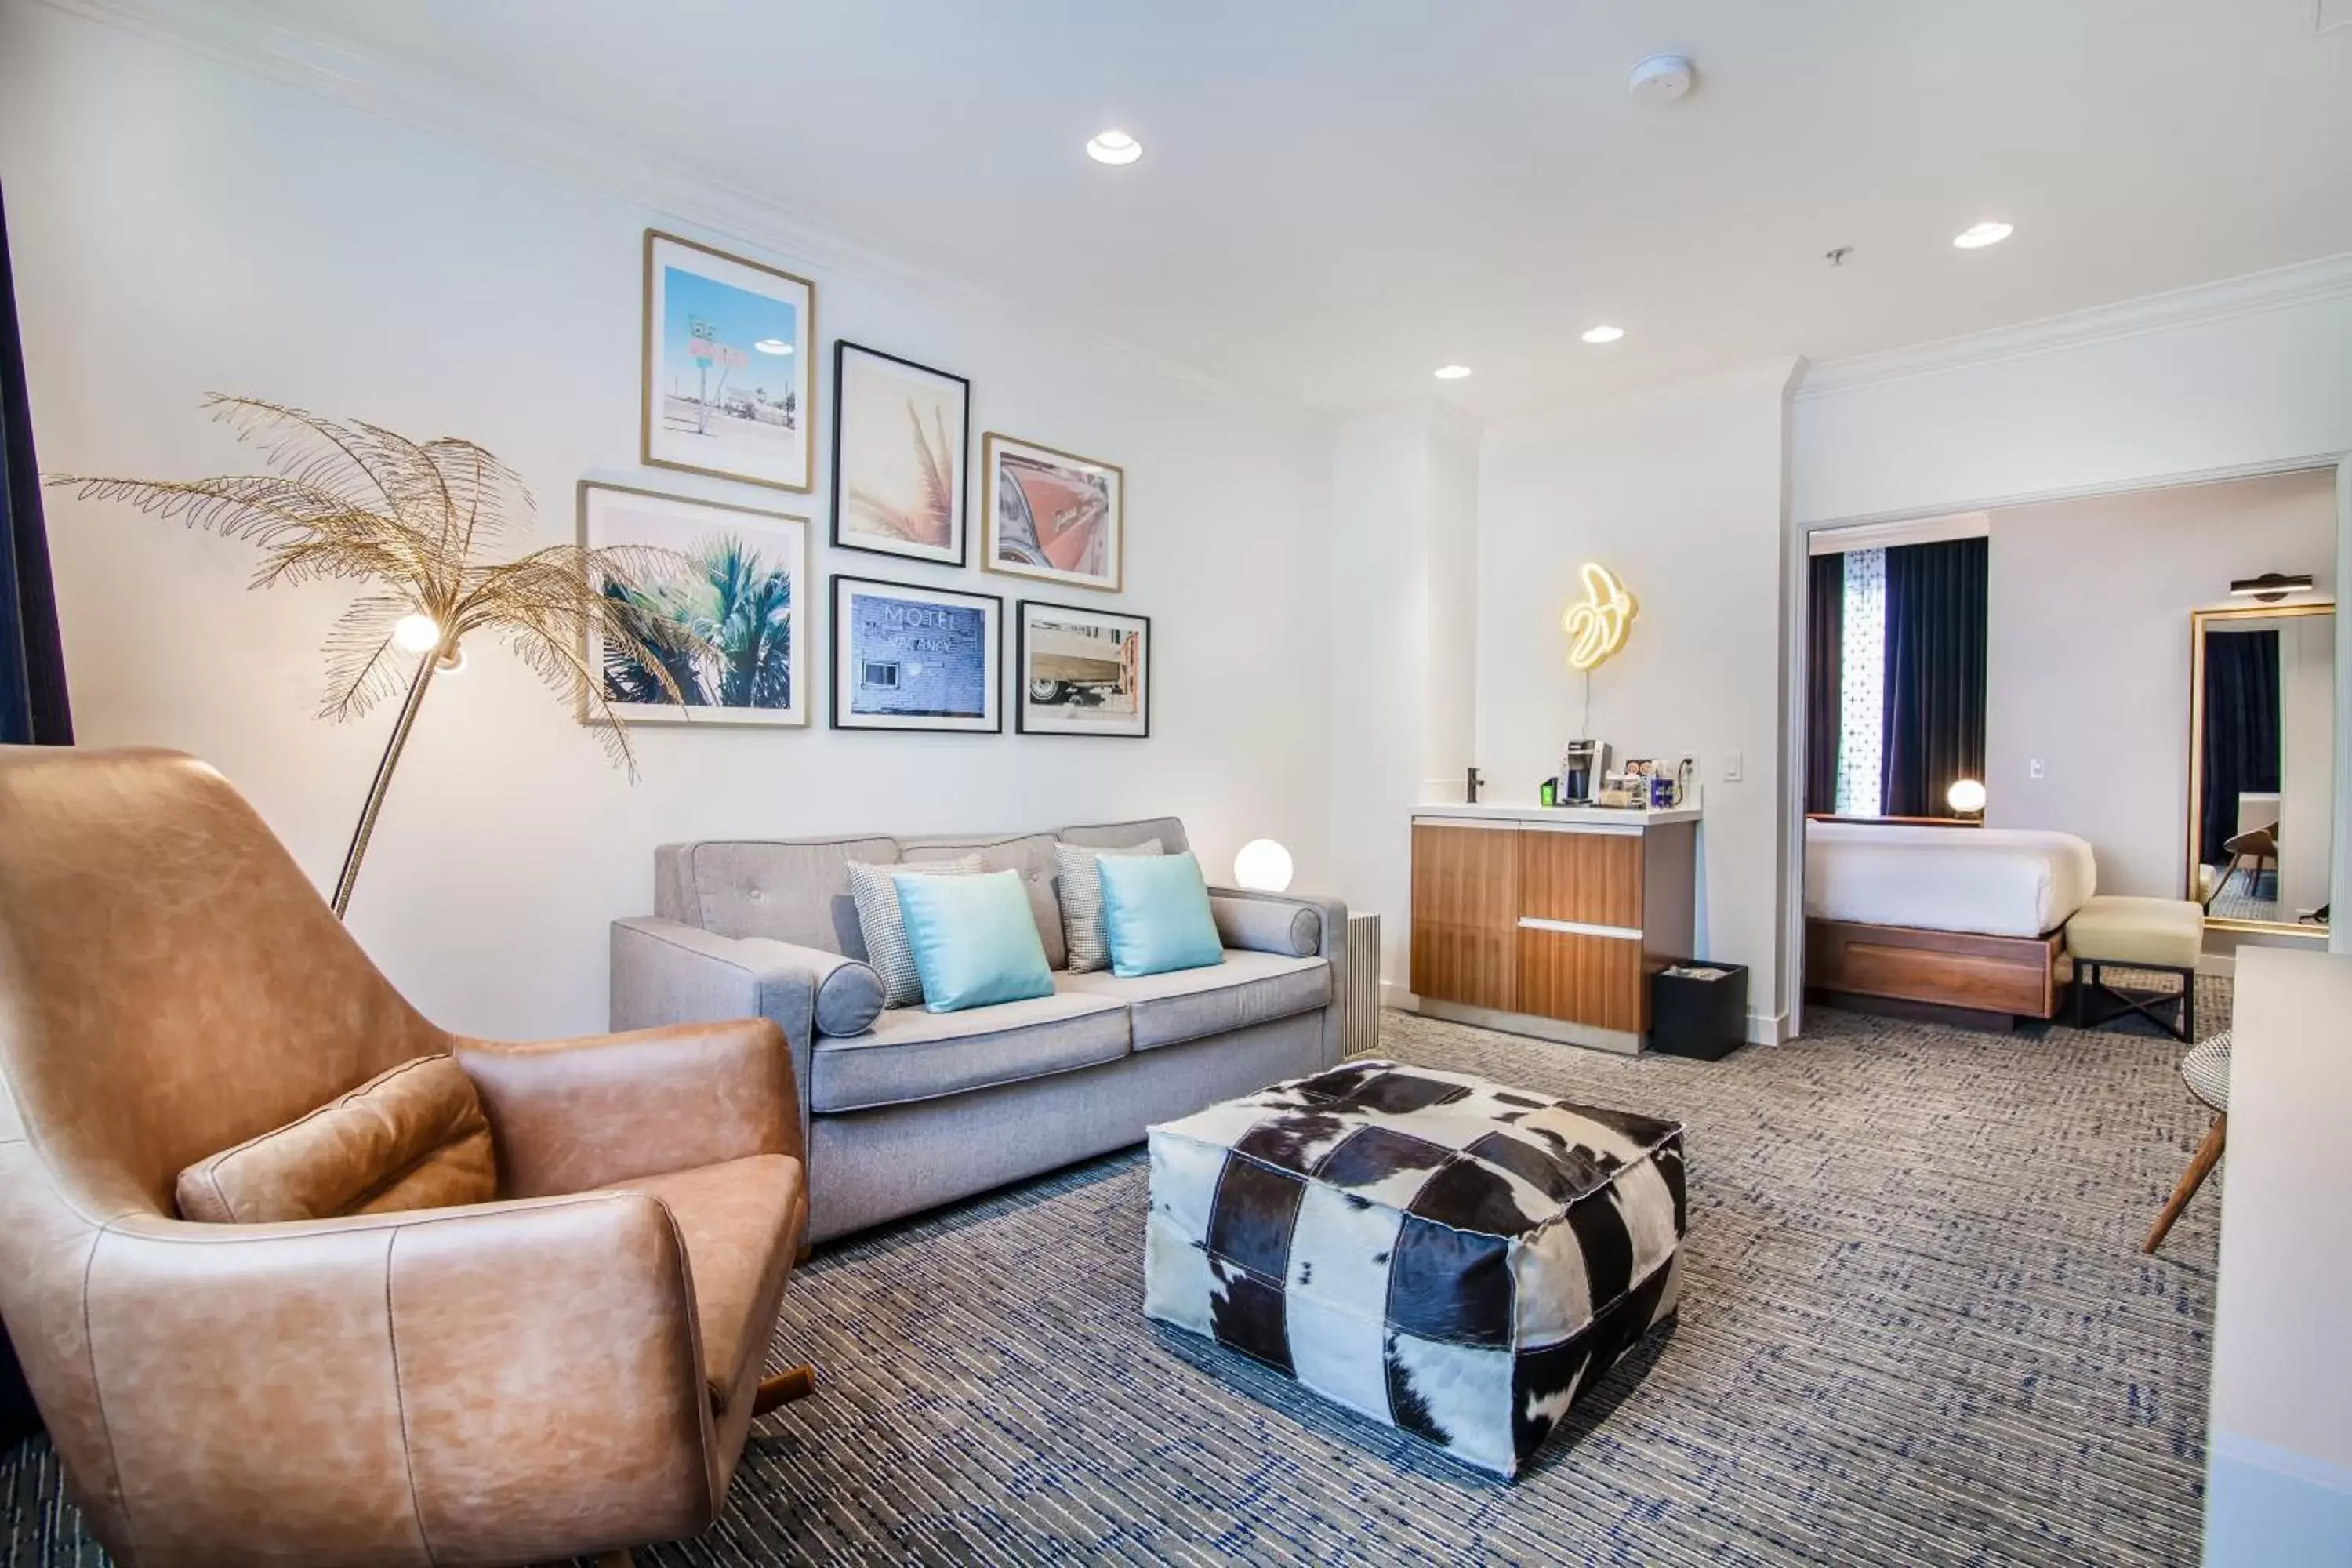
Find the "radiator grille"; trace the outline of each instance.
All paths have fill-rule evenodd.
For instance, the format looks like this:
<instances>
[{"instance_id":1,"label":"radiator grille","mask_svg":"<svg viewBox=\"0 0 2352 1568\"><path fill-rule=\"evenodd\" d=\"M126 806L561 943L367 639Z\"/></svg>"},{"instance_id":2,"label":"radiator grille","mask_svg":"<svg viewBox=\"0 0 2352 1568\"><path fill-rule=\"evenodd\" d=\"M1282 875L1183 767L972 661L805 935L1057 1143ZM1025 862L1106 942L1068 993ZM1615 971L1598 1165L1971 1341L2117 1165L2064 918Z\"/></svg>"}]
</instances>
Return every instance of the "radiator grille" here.
<instances>
[{"instance_id":1,"label":"radiator grille","mask_svg":"<svg viewBox=\"0 0 2352 1568\"><path fill-rule=\"evenodd\" d=\"M1377 913L1353 913L1348 921L1346 994L1342 1000L1345 1052L1351 1057L1375 1053L1380 1042L1381 970L1382 962L1381 918Z\"/></svg>"}]
</instances>

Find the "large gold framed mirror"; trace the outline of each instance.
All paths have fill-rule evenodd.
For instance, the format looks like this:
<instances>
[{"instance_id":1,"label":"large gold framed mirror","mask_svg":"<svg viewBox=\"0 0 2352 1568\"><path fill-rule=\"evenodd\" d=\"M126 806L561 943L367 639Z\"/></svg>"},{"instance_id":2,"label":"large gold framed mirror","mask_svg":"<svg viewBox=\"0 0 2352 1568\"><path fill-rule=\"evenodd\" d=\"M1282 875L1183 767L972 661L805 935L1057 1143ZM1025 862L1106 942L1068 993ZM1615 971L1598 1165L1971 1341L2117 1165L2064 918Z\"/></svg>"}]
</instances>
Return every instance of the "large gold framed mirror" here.
<instances>
[{"instance_id":1,"label":"large gold framed mirror","mask_svg":"<svg viewBox=\"0 0 2352 1568\"><path fill-rule=\"evenodd\" d=\"M2335 704L2335 605L2325 602L2193 611L2186 895L2204 904L2208 927L2326 939L2331 895Z\"/></svg>"}]
</instances>

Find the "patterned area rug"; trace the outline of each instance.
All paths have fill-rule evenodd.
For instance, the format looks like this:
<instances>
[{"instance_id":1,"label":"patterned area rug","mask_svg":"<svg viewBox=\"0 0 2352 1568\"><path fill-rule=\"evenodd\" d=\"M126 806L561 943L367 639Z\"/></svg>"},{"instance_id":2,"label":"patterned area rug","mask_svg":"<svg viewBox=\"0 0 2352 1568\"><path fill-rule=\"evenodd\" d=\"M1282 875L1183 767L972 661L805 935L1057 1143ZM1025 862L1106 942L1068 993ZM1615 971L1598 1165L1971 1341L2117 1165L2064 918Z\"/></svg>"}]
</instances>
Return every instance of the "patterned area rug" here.
<instances>
[{"instance_id":1,"label":"patterned area rug","mask_svg":"<svg viewBox=\"0 0 2352 1568\"><path fill-rule=\"evenodd\" d=\"M1098 1562L2087 1564L2189 1563L2197 1560L2218 1188L2201 1193L2153 1260L2137 1245L2208 1125L2165 1039L2068 1029L2007 1037L1821 1010L1806 1039L1710 1063L1612 1057L1390 1013L1382 1054L1687 1122L1692 1215L1681 1322L1608 1375L1515 1486L1470 1471L1414 1441L1323 1405L1270 1373L1140 1318L1139 1245L1147 1193L1140 1151L1110 1157L828 1249L795 1276L774 1354L820 1366L820 1394L758 1426L724 1519L697 1542L639 1551L639 1563ZM38 1441L0 1462L0 1565L98 1563ZM2207 1034L2228 1017L2228 985L2200 986Z\"/></svg>"}]
</instances>

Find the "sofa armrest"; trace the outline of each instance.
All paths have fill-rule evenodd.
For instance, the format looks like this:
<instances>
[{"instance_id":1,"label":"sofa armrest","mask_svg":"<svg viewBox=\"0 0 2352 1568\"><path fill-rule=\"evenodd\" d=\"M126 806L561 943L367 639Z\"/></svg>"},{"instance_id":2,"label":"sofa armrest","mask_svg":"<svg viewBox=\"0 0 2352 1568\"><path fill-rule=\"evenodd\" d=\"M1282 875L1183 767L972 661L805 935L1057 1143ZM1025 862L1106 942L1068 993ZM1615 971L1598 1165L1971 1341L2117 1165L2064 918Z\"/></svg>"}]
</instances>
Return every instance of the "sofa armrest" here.
<instances>
[{"instance_id":1,"label":"sofa armrest","mask_svg":"<svg viewBox=\"0 0 2352 1568\"><path fill-rule=\"evenodd\" d=\"M1348 995L1348 910L1343 901L1327 897L1213 887L1209 890L1213 915L1226 946L1299 956L1321 956L1328 962L1332 980L1332 1001L1326 1010L1324 1066L1335 1065L1343 1054L1345 1035L1341 1000ZM1314 927L1311 940L1307 934L1309 921Z\"/></svg>"},{"instance_id":2,"label":"sofa armrest","mask_svg":"<svg viewBox=\"0 0 2352 1568\"><path fill-rule=\"evenodd\" d=\"M145 1215L119 1218L96 1234L83 1287L89 1367L107 1418L120 1495L166 1540L232 1542L250 1536L252 1500L267 1499L275 1550L290 1561L391 1560L462 1543L471 1561L540 1561L692 1535L717 1513L719 1466L687 1258L671 1215L648 1194L613 1194L276 1225L199 1225Z\"/></svg>"},{"instance_id":3,"label":"sofa armrest","mask_svg":"<svg viewBox=\"0 0 2352 1568\"><path fill-rule=\"evenodd\" d=\"M768 939L732 939L685 923L659 918L635 918L612 922L609 1023L616 1030L744 1016L766 1018L782 1029L789 1049L803 1148L809 1118L810 1054L815 1034L860 1034L880 1009L881 987L871 968L841 955ZM870 1008L833 1005L820 1026L820 1001L870 1000ZM866 1022L852 1029L861 1011Z\"/></svg>"},{"instance_id":4,"label":"sofa armrest","mask_svg":"<svg viewBox=\"0 0 2352 1568\"><path fill-rule=\"evenodd\" d=\"M508 1196L529 1197L585 1192L612 1184L763 1154L801 1155L804 1146L793 1108L798 1100L788 1047L776 1026L764 1019L742 1018L558 1041L513 1044L459 1039L453 1042L456 1060L474 1084L497 1143L501 1192Z\"/></svg>"}]
</instances>

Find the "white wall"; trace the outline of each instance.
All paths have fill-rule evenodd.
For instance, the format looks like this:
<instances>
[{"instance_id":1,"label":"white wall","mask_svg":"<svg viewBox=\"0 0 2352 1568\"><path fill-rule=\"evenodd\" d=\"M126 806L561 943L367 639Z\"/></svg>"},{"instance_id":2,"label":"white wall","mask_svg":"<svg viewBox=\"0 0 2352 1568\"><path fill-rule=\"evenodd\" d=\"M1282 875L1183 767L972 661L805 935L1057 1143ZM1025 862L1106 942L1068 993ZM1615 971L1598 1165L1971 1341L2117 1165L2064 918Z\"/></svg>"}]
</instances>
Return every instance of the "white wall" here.
<instances>
[{"instance_id":1,"label":"white wall","mask_svg":"<svg viewBox=\"0 0 2352 1568\"><path fill-rule=\"evenodd\" d=\"M1556 771L1563 742L1583 733L1609 742L1615 760L1698 755L1703 789L1698 955L1747 964L1758 1033L1769 1033L1787 1003L1780 993L1780 672L1785 395L1791 366L1778 365L1633 403L1530 416L1490 428L1479 476L1477 749L1499 800L1532 802L1540 779ZM1590 723L1583 717L1583 680L1566 667L1560 615L1582 592L1578 574L1588 560L1616 571L1642 607L1623 650L1591 675ZM1741 761L1741 780L1725 776L1734 753Z\"/></svg>"},{"instance_id":2,"label":"white wall","mask_svg":"<svg viewBox=\"0 0 2352 1568\"><path fill-rule=\"evenodd\" d=\"M1382 978L1391 988L1405 985L1410 958L1410 813L1420 803L1461 800L1466 769L1474 761L1478 427L1455 413L1433 405L1351 422L1339 430L1332 450L1331 670L1329 818L1334 890L1352 907L1382 913Z\"/></svg>"},{"instance_id":3,"label":"white wall","mask_svg":"<svg viewBox=\"0 0 2352 1568\"><path fill-rule=\"evenodd\" d=\"M1958 510L1993 502L2119 489L2162 479L2335 457L2352 447L2352 258L2263 289L2258 279L2211 289L2212 308L2105 311L2044 326L2021 343L2000 332L1940 346L1938 353L1825 363L1806 377L1792 415L1791 513L1801 525Z\"/></svg>"},{"instance_id":4,"label":"white wall","mask_svg":"<svg viewBox=\"0 0 2352 1568\"><path fill-rule=\"evenodd\" d=\"M2312 573L2315 597L2333 598L2336 574L2334 474L2321 470L1996 510L1990 514L1987 739L1988 825L2070 831L2092 841L2103 892L2174 898L2184 896L2189 757L2190 611L2229 605L2228 583L2267 571ZM2325 819L2301 837L2324 860ZM2325 806L2327 762L2313 796ZM2031 777L2029 761L2039 758L2044 776Z\"/></svg>"},{"instance_id":5,"label":"white wall","mask_svg":"<svg viewBox=\"0 0 2352 1568\"><path fill-rule=\"evenodd\" d=\"M755 731L637 731L645 777L634 789L530 676L499 650L478 648L463 678L436 683L378 833L352 908L353 931L415 1001L450 1027L501 1035L594 1029L604 1024L606 921L650 909L652 847L690 837L1039 826L1165 811L1183 815L1215 879L1243 840L1267 834L1292 847L1303 888L1326 882L1329 564L1328 431L1300 413L1224 392L973 297L959 285L825 266L780 230L748 242L41 5L0 5L0 147L40 456L46 469L159 476L237 471L254 461L204 423L196 404L205 390L246 392L424 435L465 434L514 463L540 499L541 541L572 536L574 482L586 476L806 513L824 536L831 388L820 396L818 490L805 498L636 468L641 229L658 221L815 277L819 328L971 376L973 433L1000 428L1125 465L1129 592L1104 604L1154 617L1154 737L1147 742ZM208 758L246 791L316 879L331 881L391 713L336 730L310 717L322 680L320 640L347 595L331 585L247 593L248 550L53 493L50 523L78 734L89 744L165 743ZM1022 581L819 549L815 564L1022 597ZM818 615L809 677L823 684L827 628Z\"/></svg>"}]
</instances>

